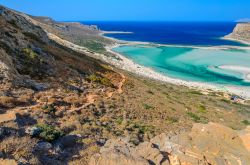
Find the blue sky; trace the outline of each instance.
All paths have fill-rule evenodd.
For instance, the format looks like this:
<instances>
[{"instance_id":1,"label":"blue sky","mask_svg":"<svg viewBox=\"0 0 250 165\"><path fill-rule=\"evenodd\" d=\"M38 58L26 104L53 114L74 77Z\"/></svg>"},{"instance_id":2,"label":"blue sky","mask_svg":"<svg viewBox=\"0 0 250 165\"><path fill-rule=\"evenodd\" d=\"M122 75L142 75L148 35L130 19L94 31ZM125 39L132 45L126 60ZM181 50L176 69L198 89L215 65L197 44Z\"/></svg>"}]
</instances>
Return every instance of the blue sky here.
<instances>
[{"instance_id":1,"label":"blue sky","mask_svg":"<svg viewBox=\"0 0 250 165\"><path fill-rule=\"evenodd\" d=\"M64 21L79 21L94 20L92 21L101 20L132 20L143 21L147 20L154 21L233 21L244 18L250 18L250 0L0 0L0 4L29 14L43 16L49 16L57 20Z\"/></svg>"}]
</instances>

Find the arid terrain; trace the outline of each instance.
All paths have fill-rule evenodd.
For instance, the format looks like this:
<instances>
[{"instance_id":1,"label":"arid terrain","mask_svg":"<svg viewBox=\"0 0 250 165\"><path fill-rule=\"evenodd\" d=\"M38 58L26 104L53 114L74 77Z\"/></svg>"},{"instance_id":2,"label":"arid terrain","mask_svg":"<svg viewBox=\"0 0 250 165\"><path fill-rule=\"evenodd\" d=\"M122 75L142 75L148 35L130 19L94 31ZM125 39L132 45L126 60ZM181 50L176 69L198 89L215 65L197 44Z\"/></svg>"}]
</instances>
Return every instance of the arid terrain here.
<instances>
[{"instance_id":1,"label":"arid terrain","mask_svg":"<svg viewBox=\"0 0 250 165\"><path fill-rule=\"evenodd\" d=\"M101 36L96 26L85 26L78 23L58 23L46 17L32 17L0 6L0 120L0 164L83 164L100 165L109 164L128 165L131 159L131 164L179 164L218 164L222 163L227 164L239 164L246 165L250 162L249 145L248 141L250 132L246 127L250 125L250 105L248 101L234 100L232 96L226 93L210 91L201 91L182 86L172 85L142 77L119 69L104 62L91 57L91 53L98 52L110 57L114 56L105 50L105 46L115 42ZM89 51L85 54L75 51L67 47L60 45L48 37L46 33L50 33L63 39L84 47ZM165 143L166 139L156 140L163 133L170 138L172 151L162 149L164 144L158 145L157 154L161 153L162 157L156 160L156 156L145 153L143 156L143 151L150 153L157 143ZM197 155L193 160L187 156L187 152L181 150L181 146ZM114 161L106 156L114 152ZM207 133L202 134L202 127L207 128ZM205 148L211 141L212 149ZM179 148L173 148L172 144L178 144ZM184 139L176 142L180 136ZM114 146L122 146L120 150ZM183 151L184 155L178 154ZM217 144L215 138L219 139Z\"/></svg>"}]
</instances>

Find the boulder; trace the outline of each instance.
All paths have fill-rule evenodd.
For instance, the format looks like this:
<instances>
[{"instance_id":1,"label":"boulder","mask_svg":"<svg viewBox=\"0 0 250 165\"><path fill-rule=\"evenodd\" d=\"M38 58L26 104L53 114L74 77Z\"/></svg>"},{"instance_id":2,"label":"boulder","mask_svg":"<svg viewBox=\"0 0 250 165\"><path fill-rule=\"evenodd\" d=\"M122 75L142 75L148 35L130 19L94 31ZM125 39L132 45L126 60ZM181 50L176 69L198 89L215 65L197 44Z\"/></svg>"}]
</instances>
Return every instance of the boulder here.
<instances>
[{"instance_id":1,"label":"boulder","mask_svg":"<svg viewBox=\"0 0 250 165\"><path fill-rule=\"evenodd\" d=\"M33 137L34 137L38 136L41 132L41 129L36 127L30 127L26 129L25 132L26 133Z\"/></svg>"},{"instance_id":2,"label":"boulder","mask_svg":"<svg viewBox=\"0 0 250 165\"><path fill-rule=\"evenodd\" d=\"M61 146L62 149L67 148L73 147L75 146L77 142L78 136L74 135L66 135L68 136L64 136L57 140L56 145L57 143L60 147Z\"/></svg>"},{"instance_id":3,"label":"boulder","mask_svg":"<svg viewBox=\"0 0 250 165\"><path fill-rule=\"evenodd\" d=\"M45 142L38 142L34 149L36 150L34 151L42 152L46 152L50 150L51 148L52 150L52 146L53 147L51 143Z\"/></svg>"}]
</instances>

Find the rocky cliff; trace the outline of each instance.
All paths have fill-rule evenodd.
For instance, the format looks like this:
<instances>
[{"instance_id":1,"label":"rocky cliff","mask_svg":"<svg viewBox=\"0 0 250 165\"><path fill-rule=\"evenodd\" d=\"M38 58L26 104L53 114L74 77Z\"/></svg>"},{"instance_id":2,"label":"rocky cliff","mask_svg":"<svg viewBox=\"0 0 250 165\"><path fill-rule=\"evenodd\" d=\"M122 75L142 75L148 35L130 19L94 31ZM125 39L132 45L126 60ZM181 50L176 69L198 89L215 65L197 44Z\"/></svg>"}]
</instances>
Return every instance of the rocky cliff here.
<instances>
[{"instance_id":1,"label":"rocky cliff","mask_svg":"<svg viewBox=\"0 0 250 165\"><path fill-rule=\"evenodd\" d=\"M224 38L238 41L245 43L250 44L250 23L238 23L231 34L228 35Z\"/></svg>"}]
</instances>

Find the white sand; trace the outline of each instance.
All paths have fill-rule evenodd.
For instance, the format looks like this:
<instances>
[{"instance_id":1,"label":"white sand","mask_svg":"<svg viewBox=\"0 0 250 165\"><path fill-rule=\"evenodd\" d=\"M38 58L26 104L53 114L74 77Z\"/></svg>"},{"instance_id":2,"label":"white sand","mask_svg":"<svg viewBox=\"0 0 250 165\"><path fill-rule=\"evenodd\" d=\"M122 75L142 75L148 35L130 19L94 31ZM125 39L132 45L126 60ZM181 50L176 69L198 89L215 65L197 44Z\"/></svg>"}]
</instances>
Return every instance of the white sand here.
<instances>
[{"instance_id":1,"label":"white sand","mask_svg":"<svg viewBox=\"0 0 250 165\"><path fill-rule=\"evenodd\" d=\"M224 66L219 66L220 69L229 70L234 71L240 73L244 76L244 80L249 82L250 80L250 67L239 66L227 65L222 65Z\"/></svg>"}]
</instances>

